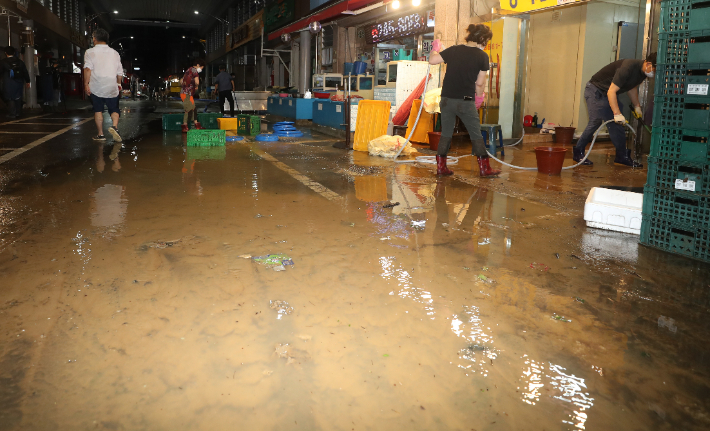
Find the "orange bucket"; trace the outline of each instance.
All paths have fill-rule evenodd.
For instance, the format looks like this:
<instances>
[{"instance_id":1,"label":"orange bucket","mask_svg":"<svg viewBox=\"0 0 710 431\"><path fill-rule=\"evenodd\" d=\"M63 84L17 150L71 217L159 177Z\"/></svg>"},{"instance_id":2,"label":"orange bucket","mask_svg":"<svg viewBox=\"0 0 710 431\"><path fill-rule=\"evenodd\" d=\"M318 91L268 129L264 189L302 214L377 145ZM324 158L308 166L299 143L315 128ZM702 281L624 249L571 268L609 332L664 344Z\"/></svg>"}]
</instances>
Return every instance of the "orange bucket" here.
<instances>
[{"instance_id":1,"label":"orange bucket","mask_svg":"<svg viewBox=\"0 0 710 431\"><path fill-rule=\"evenodd\" d=\"M550 175L560 175L567 150L566 148L556 147L535 147L538 171L540 173L544 173Z\"/></svg>"}]
</instances>

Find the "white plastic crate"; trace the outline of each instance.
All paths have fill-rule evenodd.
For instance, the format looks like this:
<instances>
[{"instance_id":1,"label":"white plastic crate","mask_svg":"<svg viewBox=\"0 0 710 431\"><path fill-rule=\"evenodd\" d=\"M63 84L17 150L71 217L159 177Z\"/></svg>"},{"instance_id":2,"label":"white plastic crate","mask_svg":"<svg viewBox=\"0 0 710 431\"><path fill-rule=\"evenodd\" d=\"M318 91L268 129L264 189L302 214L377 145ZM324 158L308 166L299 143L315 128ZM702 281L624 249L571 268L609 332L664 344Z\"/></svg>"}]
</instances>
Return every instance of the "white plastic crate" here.
<instances>
[{"instance_id":1,"label":"white plastic crate","mask_svg":"<svg viewBox=\"0 0 710 431\"><path fill-rule=\"evenodd\" d=\"M597 228L634 234L639 235L641 226L642 218L643 194L609 189L598 187L593 187L590 192L585 203L584 216L587 226Z\"/></svg>"}]
</instances>

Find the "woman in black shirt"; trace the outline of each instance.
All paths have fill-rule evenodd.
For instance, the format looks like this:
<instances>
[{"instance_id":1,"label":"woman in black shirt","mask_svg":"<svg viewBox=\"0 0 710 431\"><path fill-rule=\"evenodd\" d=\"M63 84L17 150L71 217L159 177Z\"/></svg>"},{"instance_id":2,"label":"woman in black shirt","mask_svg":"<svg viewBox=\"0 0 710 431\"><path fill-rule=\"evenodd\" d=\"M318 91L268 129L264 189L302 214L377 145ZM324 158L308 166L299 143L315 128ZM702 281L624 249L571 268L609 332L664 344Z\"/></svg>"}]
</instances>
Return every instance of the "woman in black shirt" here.
<instances>
[{"instance_id":1,"label":"woman in black shirt","mask_svg":"<svg viewBox=\"0 0 710 431\"><path fill-rule=\"evenodd\" d=\"M440 52L433 51L430 55L429 63L433 65L443 63L448 64L443 83L440 103L442 132L438 147L437 157L437 175L450 175L454 173L446 167L447 154L451 144L455 120L458 115L469 133L472 143L472 154L477 156L481 177L495 176L500 174L500 170L495 170L490 167L489 160L480 130L480 122L477 109L483 102L486 79L489 68L489 58L484 49L492 37L492 32L489 27L482 24L471 24L467 30L466 44L453 46Z\"/></svg>"}]
</instances>

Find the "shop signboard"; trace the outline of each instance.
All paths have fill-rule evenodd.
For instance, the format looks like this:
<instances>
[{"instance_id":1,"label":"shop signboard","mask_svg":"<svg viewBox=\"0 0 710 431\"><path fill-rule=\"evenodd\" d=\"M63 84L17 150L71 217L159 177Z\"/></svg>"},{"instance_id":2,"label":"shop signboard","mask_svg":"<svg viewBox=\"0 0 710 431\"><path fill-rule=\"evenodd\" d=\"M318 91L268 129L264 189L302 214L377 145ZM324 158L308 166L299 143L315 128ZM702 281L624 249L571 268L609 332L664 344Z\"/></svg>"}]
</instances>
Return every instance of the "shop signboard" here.
<instances>
[{"instance_id":1,"label":"shop signboard","mask_svg":"<svg viewBox=\"0 0 710 431\"><path fill-rule=\"evenodd\" d=\"M578 2L588 1L586 0L500 0L501 9L517 12L526 12L566 5Z\"/></svg>"},{"instance_id":2,"label":"shop signboard","mask_svg":"<svg viewBox=\"0 0 710 431\"><path fill-rule=\"evenodd\" d=\"M263 12L260 11L240 26L227 35L225 45L227 53L228 52L237 48L256 38L260 37L263 24Z\"/></svg>"},{"instance_id":3,"label":"shop signboard","mask_svg":"<svg viewBox=\"0 0 710 431\"><path fill-rule=\"evenodd\" d=\"M16 0L17 8L21 11L27 13L29 4L29 0Z\"/></svg>"},{"instance_id":4,"label":"shop signboard","mask_svg":"<svg viewBox=\"0 0 710 431\"><path fill-rule=\"evenodd\" d=\"M435 10L431 10L427 11L427 27L434 27L435 25Z\"/></svg>"},{"instance_id":5,"label":"shop signboard","mask_svg":"<svg viewBox=\"0 0 710 431\"><path fill-rule=\"evenodd\" d=\"M266 32L270 32L293 21L295 17L295 0L272 0L267 2L264 8L264 27Z\"/></svg>"},{"instance_id":6,"label":"shop signboard","mask_svg":"<svg viewBox=\"0 0 710 431\"><path fill-rule=\"evenodd\" d=\"M428 31L426 23L426 16L415 12L379 23L369 26L366 33L366 39L368 44L375 44L397 38L410 36Z\"/></svg>"}]
</instances>

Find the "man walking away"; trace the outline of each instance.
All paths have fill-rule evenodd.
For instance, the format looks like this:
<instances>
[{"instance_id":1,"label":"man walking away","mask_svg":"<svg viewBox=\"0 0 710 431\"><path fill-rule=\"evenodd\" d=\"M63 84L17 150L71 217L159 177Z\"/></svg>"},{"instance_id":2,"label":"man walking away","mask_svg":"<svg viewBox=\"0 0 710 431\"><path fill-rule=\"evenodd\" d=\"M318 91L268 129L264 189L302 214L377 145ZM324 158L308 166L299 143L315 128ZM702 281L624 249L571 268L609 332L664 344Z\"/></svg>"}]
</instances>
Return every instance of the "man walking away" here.
<instances>
[{"instance_id":1,"label":"man walking away","mask_svg":"<svg viewBox=\"0 0 710 431\"><path fill-rule=\"evenodd\" d=\"M623 59L611 63L604 67L595 74L586 85L584 95L588 110L589 122L574 148L573 160L577 162L581 161L585 154L585 149L592 139L593 135L603 122L610 120L615 121L606 125L611 140L616 149L616 155L614 163L640 169L642 165L634 161L630 156L631 151L626 148L625 120L618 102L617 95L627 92L637 114L643 116L638 99L638 86L648 77L654 77L656 66L657 53L653 52L644 60ZM582 165L593 165L591 161L587 158Z\"/></svg>"},{"instance_id":2,"label":"man walking away","mask_svg":"<svg viewBox=\"0 0 710 431\"><path fill-rule=\"evenodd\" d=\"M229 102L230 110L230 116L234 118L234 100L232 94L234 90L234 85L230 75L226 71L226 67L220 64L219 68L220 72L215 79L215 91L218 91L218 97L220 109L223 117L225 117L224 112L224 105L225 99Z\"/></svg>"},{"instance_id":3,"label":"man walking away","mask_svg":"<svg viewBox=\"0 0 710 431\"><path fill-rule=\"evenodd\" d=\"M188 120L191 119L194 123L196 129L204 129L196 119L196 115L194 97L199 86L199 74L202 70L205 63L204 59L194 59L192 67L188 68L183 77L181 84L181 92L180 96L183 102L184 116L182 127L182 132L187 133L189 129Z\"/></svg>"},{"instance_id":4,"label":"man walking away","mask_svg":"<svg viewBox=\"0 0 710 431\"><path fill-rule=\"evenodd\" d=\"M93 139L97 141L105 141L106 139L103 133L103 110L105 104L113 123L109 128L109 132L117 143L123 141L118 129L119 113L119 101L123 69L118 52L108 46L109 35L106 30L99 28L92 33L94 47L86 51L84 69L84 82L86 94L90 96L92 101L98 134Z\"/></svg>"},{"instance_id":5,"label":"man walking away","mask_svg":"<svg viewBox=\"0 0 710 431\"><path fill-rule=\"evenodd\" d=\"M21 115L22 107L23 85L30 89L30 78L25 64L15 56L15 50L12 46L8 46L4 50L6 57L0 61L0 68L3 78L3 95L8 106L8 112L7 116L10 118L16 118Z\"/></svg>"}]
</instances>

